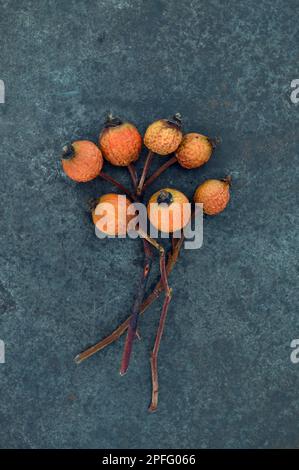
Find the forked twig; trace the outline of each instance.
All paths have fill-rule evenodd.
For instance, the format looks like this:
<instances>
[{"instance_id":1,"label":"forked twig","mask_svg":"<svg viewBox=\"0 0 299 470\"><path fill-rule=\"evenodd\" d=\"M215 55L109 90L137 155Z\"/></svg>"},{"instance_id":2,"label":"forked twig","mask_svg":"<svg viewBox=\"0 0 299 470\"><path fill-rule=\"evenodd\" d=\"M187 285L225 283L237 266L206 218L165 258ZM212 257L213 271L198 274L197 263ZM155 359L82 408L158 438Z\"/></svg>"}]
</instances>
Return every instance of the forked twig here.
<instances>
[{"instance_id":1,"label":"forked twig","mask_svg":"<svg viewBox=\"0 0 299 470\"><path fill-rule=\"evenodd\" d=\"M120 370L120 375L124 375L127 371L129 365L130 359L132 353L133 343L136 336L140 340L140 336L138 330L138 319L142 302L143 302L146 287L152 263L152 252L150 244L143 238L144 262L143 272L142 273L139 286L133 307L132 314L129 321L128 330L123 353ZM137 191L138 179L136 170L133 164L130 164L128 167L135 193Z\"/></svg>"},{"instance_id":2,"label":"forked twig","mask_svg":"<svg viewBox=\"0 0 299 470\"><path fill-rule=\"evenodd\" d=\"M137 334L138 319L141 306L143 300L152 262L152 253L149 244L145 240L143 241L144 247L144 265L137 293L129 323L127 335L125 343L123 355L121 363L120 371L120 375L124 375L127 371L129 364L133 346L133 342Z\"/></svg>"},{"instance_id":3,"label":"forked twig","mask_svg":"<svg viewBox=\"0 0 299 470\"><path fill-rule=\"evenodd\" d=\"M159 385L158 380L158 355L161 341L164 330L167 315L169 306L172 296L172 289L169 288L165 263L165 256L161 255L160 260L161 280L163 284L165 292L165 297L156 337L153 350L151 356L150 361L151 365L152 387L152 396L151 403L149 409L150 412L153 412L157 410L158 402Z\"/></svg>"},{"instance_id":4,"label":"forked twig","mask_svg":"<svg viewBox=\"0 0 299 470\"><path fill-rule=\"evenodd\" d=\"M76 356L74 360L78 365L117 340L125 333L129 325L131 315L123 322L109 335L94 345L90 347ZM145 300L142 304L139 313L143 314L152 304L160 295L164 291L164 286L161 279L160 279L151 293ZM172 252L169 256L166 265L166 270L168 277L173 269L178 259L180 251L184 241L184 235L182 234L181 238L178 239Z\"/></svg>"},{"instance_id":5,"label":"forked twig","mask_svg":"<svg viewBox=\"0 0 299 470\"><path fill-rule=\"evenodd\" d=\"M151 404L148 411L152 412L156 411L158 404L158 395L159 391L158 376L158 355L161 341L164 330L167 315L169 306L172 296L172 290L169 286L165 260L165 252L164 247L155 240L150 238L146 233L139 229L139 235L146 239L150 243L159 251L160 259L160 268L161 280L165 293L165 297L156 337L154 347L152 352L150 361L151 365L152 379L152 397Z\"/></svg>"}]
</instances>

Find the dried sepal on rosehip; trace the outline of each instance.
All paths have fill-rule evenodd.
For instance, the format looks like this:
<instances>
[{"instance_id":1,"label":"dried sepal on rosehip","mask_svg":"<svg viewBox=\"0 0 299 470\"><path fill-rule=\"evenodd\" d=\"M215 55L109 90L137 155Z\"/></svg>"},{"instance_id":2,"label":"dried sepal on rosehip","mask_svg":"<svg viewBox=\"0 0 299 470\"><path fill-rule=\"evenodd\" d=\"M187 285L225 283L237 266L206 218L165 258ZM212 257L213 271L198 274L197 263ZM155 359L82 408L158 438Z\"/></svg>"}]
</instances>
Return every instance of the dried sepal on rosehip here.
<instances>
[{"instance_id":1,"label":"dried sepal on rosehip","mask_svg":"<svg viewBox=\"0 0 299 470\"><path fill-rule=\"evenodd\" d=\"M166 233L171 233L180 230L188 224L191 216L191 210L188 198L181 192L175 189L165 188L158 191L152 195L148 203L147 209L149 220L156 229Z\"/></svg>"},{"instance_id":2,"label":"dried sepal on rosehip","mask_svg":"<svg viewBox=\"0 0 299 470\"><path fill-rule=\"evenodd\" d=\"M126 236L129 221L135 216L128 214L128 209L132 203L126 196L120 195L113 193L102 195L102 196L93 203L92 218L94 224L100 232L113 236Z\"/></svg>"},{"instance_id":3,"label":"dried sepal on rosehip","mask_svg":"<svg viewBox=\"0 0 299 470\"><path fill-rule=\"evenodd\" d=\"M197 188L194 195L194 203L203 203L203 212L208 215L214 215L218 214L223 211L226 207L230 199L230 188L231 180L228 176L228 178L222 180L212 179L208 179Z\"/></svg>"},{"instance_id":4,"label":"dried sepal on rosehip","mask_svg":"<svg viewBox=\"0 0 299 470\"><path fill-rule=\"evenodd\" d=\"M137 160L140 154L142 146L142 138L137 128L131 123L122 121L118 118L109 115L106 121L105 126L99 137L99 144L104 156L112 165L119 166L128 166L132 163Z\"/></svg>"},{"instance_id":5,"label":"dried sepal on rosehip","mask_svg":"<svg viewBox=\"0 0 299 470\"><path fill-rule=\"evenodd\" d=\"M103 164L103 158L100 149L92 142L85 140L79 140L63 147L62 166L64 171L68 177L77 182L86 182L94 179L100 174Z\"/></svg>"},{"instance_id":6,"label":"dried sepal on rosehip","mask_svg":"<svg viewBox=\"0 0 299 470\"><path fill-rule=\"evenodd\" d=\"M146 147L154 153L164 156L176 151L182 140L183 136L181 129L181 117L178 112L172 119L161 119L156 121L149 125L145 133L144 138L144 143Z\"/></svg>"},{"instance_id":7,"label":"dried sepal on rosehip","mask_svg":"<svg viewBox=\"0 0 299 470\"><path fill-rule=\"evenodd\" d=\"M212 154L214 146L214 142L210 138L200 134L196 133L189 133L185 134L180 145L176 151L175 154L180 165L187 169L197 168L201 166L207 162L210 158Z\"/></svg>"}]
</instances>

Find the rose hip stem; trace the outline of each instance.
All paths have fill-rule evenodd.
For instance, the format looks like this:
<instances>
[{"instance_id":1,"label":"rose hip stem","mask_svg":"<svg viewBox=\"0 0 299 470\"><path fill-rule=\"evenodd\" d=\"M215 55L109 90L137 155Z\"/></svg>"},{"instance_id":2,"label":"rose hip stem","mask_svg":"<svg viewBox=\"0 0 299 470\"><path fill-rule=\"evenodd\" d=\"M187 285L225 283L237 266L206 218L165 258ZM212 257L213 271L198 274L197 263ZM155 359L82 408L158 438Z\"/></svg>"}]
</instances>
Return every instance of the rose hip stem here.
<instances>
[{"instance_id":1,"label":"rose hip stem","mask_svg":"<svg viewBox=\"0 0 299 470\"><path fill-rule=\"evenodd\" d=\"M169 159L154 172L145 182L143 186L143 190L144 190L149 186L164 172L171 166L176 163L177 163L177 158L174 156Z\"/></svg>"},{"instance_id":2,"label":"rose hip stem","mask_svg":"<svg viewBox=\"0 0 299 470\"><path fill-rule=\"evenodd\" d=\"M130 318L127 335L125 343L123 355L121 363L120 371L120 375L124 375L127 371L129 364L133 346L133 342L136 336L139 315L144 296L152 262L152 252L148 243L144 239L144 265L142 274L136 298L134 304L131 317Z\"/></svg>"},{"instance_id":3,"label":"rose hip stem","mask_svg":"<svg viewBox=\"0 0 299 470\"><path fill-rule=\"evenodd\" d=\"M77 355L73 360L78 364L89 358L95 354L111 344L117 340L125 333L128 328L131 316L129 316L126 320L119 325L112 333L103 339L99 342ZM139 313L142 314L145 312L160 295L164 289L161 279L157 283L155 287L142 304ZM176 243L175 248L173 252L169 255L166 266L167 274L169 275L173 269L178 259L180 251L184 241L184 237L183 233L181 237Z\"/></svg>"},{"instance_id":4,"label":"rose hip stem","mask_svg":"<svg viewBox=\"0 0 299 470\"><path fill-rule=\"evenodd\" d=\"M158 355L161 341L164 330L168 309L172 296L172 290L169 286L165 260L165 252L164 247L155 240L149 237L146 233L139 229L138 231L139 235L151 244L159 251L160 261L161 282L165 292L165 298L160 319L156 338L150 361L151 362L152 382L152 397L151 404L149 408L150 413L156 411L158 404L158 394L159 390L158 379ZM125 366L128 366L127 359L129 355L125 349L122 366L126 372ZM136 328L133 336L130 336L132 343L136 333ZM129 329L132 321L134 321L134 316L130 319ZM121 367L121 376L123 370ZM137 312L136 319L138 314Z\"/></svg>"},{"instance_id":5,"label":"rose hip stem","mask_svg":"<svg viewBox=\"0 0 299 470\"><path fill-rule=\"evenodd\" d=\"M158 404L158 395L159 391L158 376L158 355L161 341L164 330L167 315L169 306L172 296L172 289L170 289L168 282L165 261L165 255L163 252L160 258L161 279L165 292L165 297L156 337L150 361L151 365L152 383L152 395L151 404L148 411L152 412L156 411Z\"/></svg>"},{"instance_id":6,"label":"rose hip stem","mask_svg":"<svg viewBox=\"0 0 299 470\"><path fill-rule=\"evenodd\" d=\"M138 183L138 179L136 170L134 165L132 163L127 166L129 167L127 167L131 177L134 189L134 191L136 191Z\"/></svg>"},{"instance_id":7,"label":"rose hip stem","mask_svg":"<svg viewBox=\"0 0 299 470\"><path fill-rule=\"evenodd\" d=\"M148 278L151 269L152 261L152 252L150 244L142 237L143 244L144 258L144 266L137 294L133 308L132 314L129 322L128 331L125 343L123 355L121 363L120 371L120 375L124 375L127 371L129 364L133 346L134 339L138 336L137 330L138 324L138 319L142 302L143 302ZM137 191L138 180L136 171L134 166L130 165L128 168L132 181L135 192ZM135 193L137 200L139 200L138 196Z\"/></svg>"},{"instance_id":8,"label":"rose hip stem","mask_svg":"<svg viewBox=\"0 0 299 470\"><path fill-rule=\"evenodd\" d=\"M129 198L135 201L137 200L136 196L133 194L124 186L116 180L107 174L103 172L100 172L99 177L109 182L115 186L123 192L129 196Z\"/></svg>"},{"instance_id":9,"label":"rose hip stem","mask_svg":"<svg viewBox=\"0 0 299 470\"><path fill-rule=\"evenodd\" d=\"M153 152L149 150L146 159L143 169L141 177L139 183L137 187L137 194L139 197L142 193L143 189L143 185L145 181L146 177L150 167L153 156Z\"/></svg>"}]
</instances>

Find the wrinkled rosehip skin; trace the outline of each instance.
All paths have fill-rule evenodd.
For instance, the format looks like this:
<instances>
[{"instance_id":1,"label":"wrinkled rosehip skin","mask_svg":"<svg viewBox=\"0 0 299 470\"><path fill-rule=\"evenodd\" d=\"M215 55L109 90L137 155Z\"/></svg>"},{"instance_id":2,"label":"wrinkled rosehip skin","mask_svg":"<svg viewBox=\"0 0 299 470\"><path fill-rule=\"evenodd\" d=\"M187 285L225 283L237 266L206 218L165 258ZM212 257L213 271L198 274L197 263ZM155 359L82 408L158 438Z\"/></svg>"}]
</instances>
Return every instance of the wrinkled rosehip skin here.
<instances>
[{"instance_id":1,"label":"wrinkled rosehip skin","mask_svg":"<svg viewBox=\"0 0 299 470\"><path fill-rule=\"evenodd\" d=\"M207 137L203 135L196 133L189 133L184 136L182 141L176 152L176 156L180 165L187 169L197 168L201 166L207 162L210 158L212 154L213 149L212 145Z\"/></svg>"},{"instance_id":2,"label":"wrinkled rosehip skin","mask_svg":"<svg viewBox=\"0 0 299 470\"><path fill-rule=\"evenodd\" d=\"M230 186L228 182L214 179L209 179L211 180L207 180L198 187L194 195L194 202L201 203L203 204L203 212L208 215L215 215L223 211L226 207L229 201L230 197Z\"/></svg>"},{"instance_id":3,"label":"wrinkled rosehip skin","mask_svg":"<svg viewBox=\"0 0 299 470\"><path fill-rule=\"evenodd\" d=\"M181 131L177 125L168 121L165 119L161 119L151 124L147 129L145 133L144 139L144 143L147 148L153 152L163 156L171 153L175 151L178 147L182 140L183 135Z\"/></svg>"},{"instance_id":4,"label":"wrinkled rosehip skin","mask_svg":"<svg viewBox=\"0 0 299 470\"><path fill-rule=\"evenodd\" d=\"M92 218L93 222L101 232L105 233L109 235L120 236L126 235L127 230L127 226L133 215L123 214L123 209L126 211L131 204L131 202L127 197L125 200L125 208L119 207L119 201L118 194L113 193L109 193L101 196L98 200L96 206L92 212ZM105 220L102 220L102 224L99 223L105 216Z\"/></svg>"},{"instance_id":5,"label":"wrinkled rosehip skin","mask_svg":"<svg viewBox=\"0 0 299 470\"><path fill-rule=\"evenodd\" d=\"M103 164L103 159L102 154L100 150L93 142L84 140L80 141L76 141L71 144L74 150L74 156L69 159L62 159L62 166L64 171L68 177L77 182L86 182L92 180L98 176L102 168Z\"/></svg>"},{"instance_id":6,"label":"wrinkled rosehip skin","mask_svg":"<svg viewBox=\"0 0 299 470\"><path fill-rule=\"evenodd\" d=\"M170 188L165 188L158 191L152 195L148 203L147 209L149 220L156 229L166 233L172 233L186 226L190 219L191 215L191 209L188 198L181 192ZM166 203L162 204L158 204L158 198L162 191L169 192L172 196L173 202L168 205ZM183 206L186 209L183 211Z\"/></svg>"},{"instance_id":7,"label":"wrinkled rosehip skin","mask_svg":"<svg viewBox=\"0 0 299 470\"><path fill-rule=\"evenodd\" d=\"M102 132L99 138L99 144L104 156L112 165L119 166L127 166L138 159L142 146L142 138L139 132L135 126L129 123L124 123L116 126L106 127Z\"/></svg>"}]
</instances>

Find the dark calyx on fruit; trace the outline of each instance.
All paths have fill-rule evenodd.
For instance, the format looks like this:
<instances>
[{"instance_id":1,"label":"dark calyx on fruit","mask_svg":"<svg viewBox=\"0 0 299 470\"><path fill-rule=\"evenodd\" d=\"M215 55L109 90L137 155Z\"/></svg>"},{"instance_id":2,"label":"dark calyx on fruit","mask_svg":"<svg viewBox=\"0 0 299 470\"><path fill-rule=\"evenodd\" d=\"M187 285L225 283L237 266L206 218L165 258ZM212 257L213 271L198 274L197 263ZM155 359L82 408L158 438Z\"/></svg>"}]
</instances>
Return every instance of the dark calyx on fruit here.
<instances>
[{"instance_id":1,"label":"dark calyx on fruit","mask_svg":"<svg viewBox=\"0 0 299 470\"><path fill-rule=\"evenodd\" d=\"M168 191L161 191L157 199L158 204L160 204L164 203L168 205L169 205L173 202L173 198L172 194Z\"/></svg>"},{"instance_id":2,"label":"dark calyx on fruit","mask_svg":"<svg viewBox=\"0 0 299 470\"><path fill-rule=\"evenodd\" d=\"M87 210L89 213L93 212L99 203L99 199L101 198L93 198L89 200L87 204Z\"/></svg>"},{"instance_id":3,"label":"dark calyx on fruit","mask_svg":"<svg viewBox=\"0 0 299 470\"><path fill-rule=\"evenodd\" d=\"M75 152L74 148L72 144L68 144L64 146L62 150L63 150L62 158L65 159L70 159L74 157L75 153Z\"/></svg>"},{"instance_id":4,"label":"dark calyx on fruit","mask_svg":"<svg viewBox=\"0 0 299 470\"><path fill-rule=\"evenodd\" d=\"M212 138L211 137L207 137L208 142L209 142L213 149L214 149L219 145L221 144L221 139L220 137L216 137Z\"/></svg>"},{"instance_id":5,"label":"dark calyx on fruit","mask_svg":"<svg viewBox=\"0 0 299 470\"><path fill-rule=\"evenodd\" d=\"M222 180L220 181L222 181L229 184L230 188L232 185L232 176L230 175L225 176L227 177L222 178Z\"/></svg>"},{"instance_id":6,"label":"dark calyx on fruit","mask_svg":"<svg viewBox=\"0 0 299 470\"><path fill-rule=\"evenodd\" d=\"M104 124L106 128L109 127L116 127L122 124L124 122L119 118L112 115L114 114L110 113L109 113L106 119Z\"/></svg>"},{"instance_id":7,"label":"dark calyx on fruit","mask_svg":"<svg viewBox=\"0 0 299 470\"><path fill-rule=\"evenodd\" d=\"M180 129L181 129L182 125L182 118L180 113L176 113L173 117L167 120L167 122L171 125L172 125Z\"/></svg>"}]
</instances>

